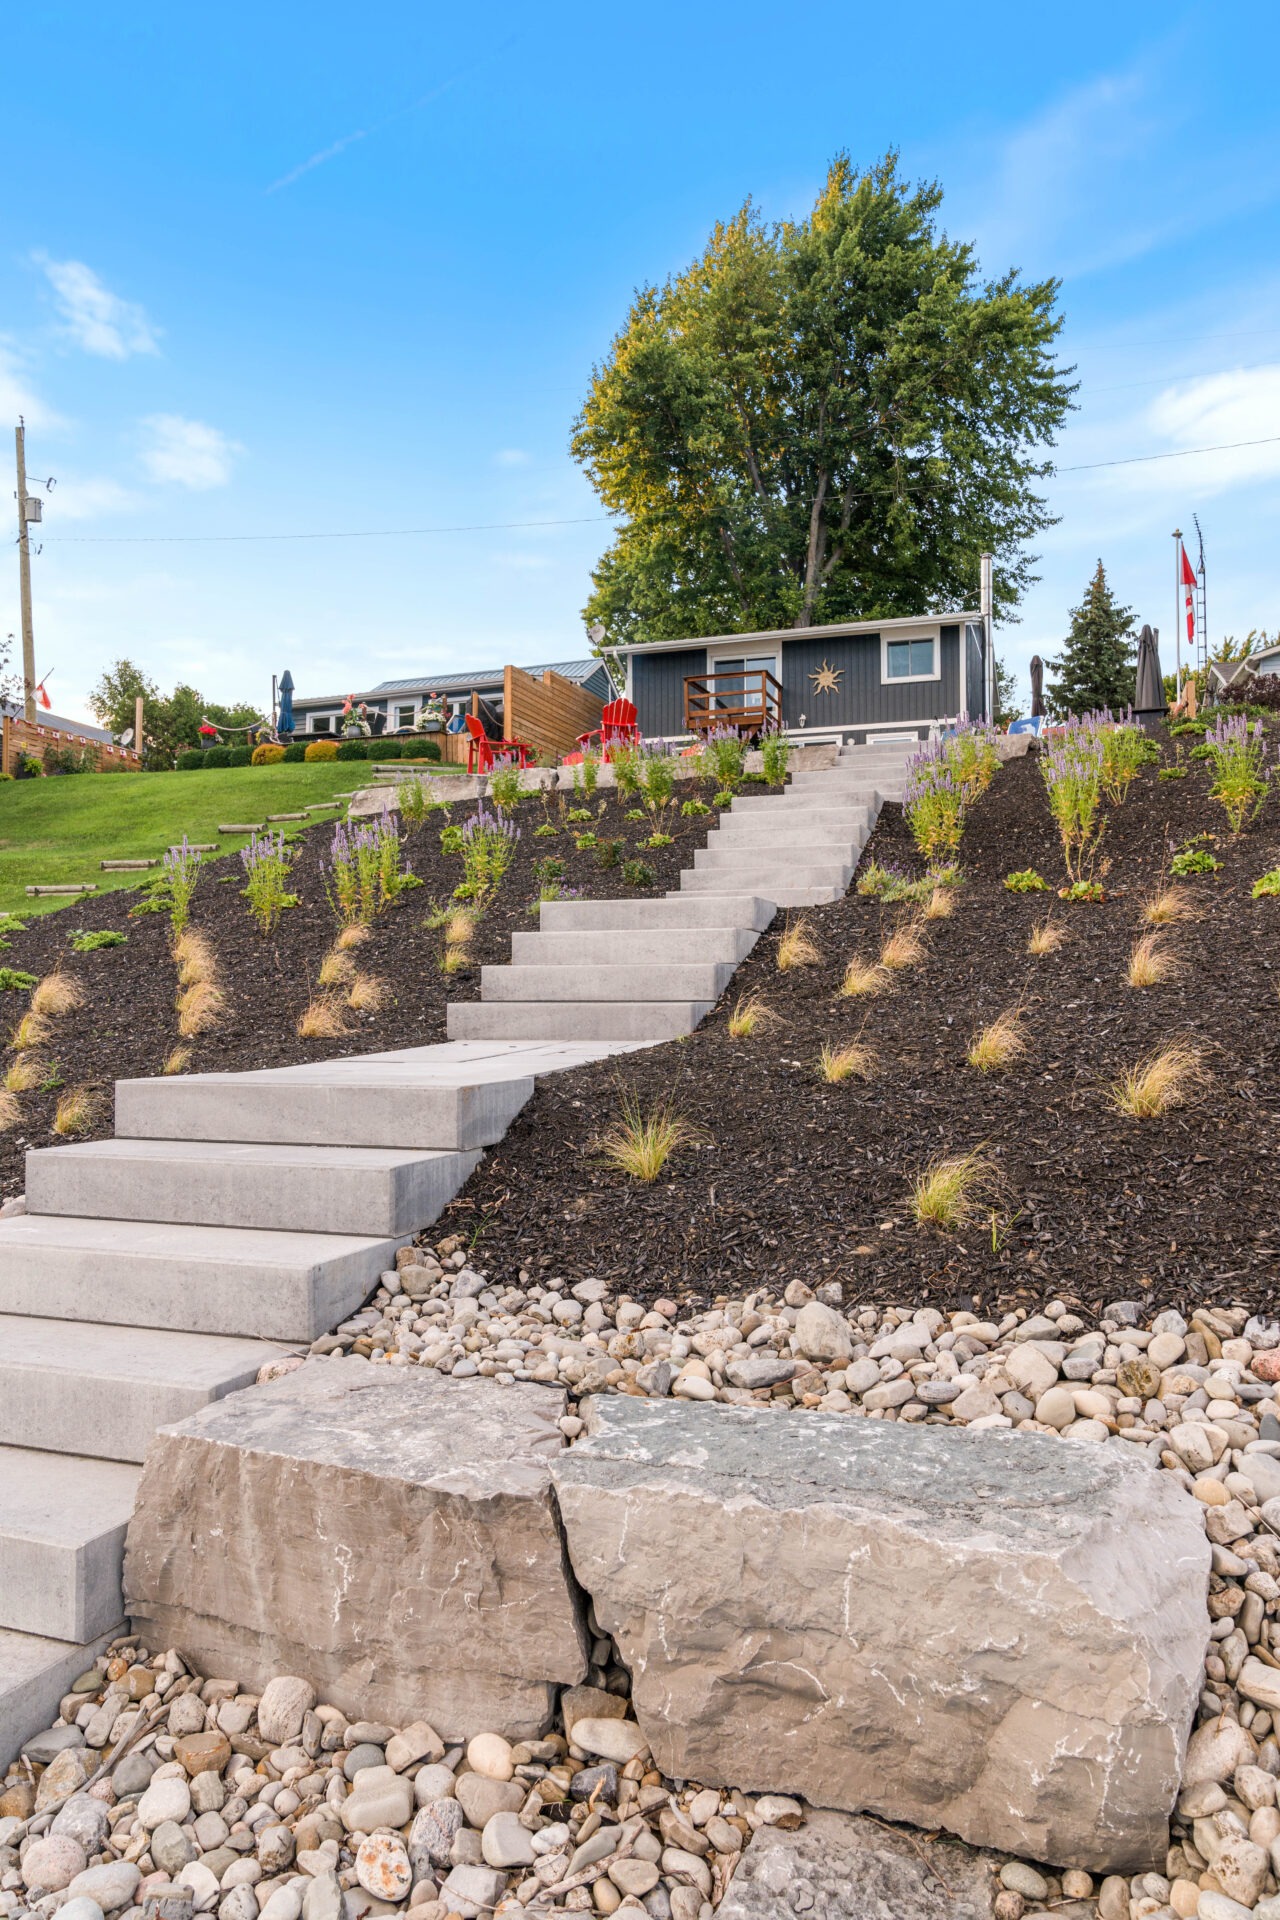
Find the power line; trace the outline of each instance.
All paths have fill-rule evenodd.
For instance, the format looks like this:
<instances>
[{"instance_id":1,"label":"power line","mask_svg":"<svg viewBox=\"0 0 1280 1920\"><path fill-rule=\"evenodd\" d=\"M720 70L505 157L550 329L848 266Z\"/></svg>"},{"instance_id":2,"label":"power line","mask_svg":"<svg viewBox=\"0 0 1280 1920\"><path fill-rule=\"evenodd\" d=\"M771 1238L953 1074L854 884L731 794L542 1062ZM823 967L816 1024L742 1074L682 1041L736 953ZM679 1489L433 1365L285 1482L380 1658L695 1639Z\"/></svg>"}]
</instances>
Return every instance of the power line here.
<instances>
[{"instance_id":1,"label":"power line","mask_svg":"<svg viewBox=\"0 0 1280 1920\"><path fill-rule=\"evenodd\" d=\"M1280 435L1250 440L1166 452L1070 466L1053 468L1055 474L1095 470L1149 462L1252 447L1280 442Z\"/></svg>"}]
</instances>

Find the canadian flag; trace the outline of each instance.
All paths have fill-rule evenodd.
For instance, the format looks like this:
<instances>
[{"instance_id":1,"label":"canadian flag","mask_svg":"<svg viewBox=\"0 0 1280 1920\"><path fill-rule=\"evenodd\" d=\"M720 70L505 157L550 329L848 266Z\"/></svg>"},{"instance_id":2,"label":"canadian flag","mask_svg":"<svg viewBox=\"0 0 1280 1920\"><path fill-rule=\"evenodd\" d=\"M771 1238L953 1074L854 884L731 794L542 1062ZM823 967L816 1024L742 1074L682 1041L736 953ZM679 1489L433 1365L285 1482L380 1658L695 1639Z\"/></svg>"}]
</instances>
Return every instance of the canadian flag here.
<instances>
[{"instance_id":1,"label":"canadian flag","mask_svg":"<svg viewBox=\"0 0 1280 1920\"><path fill-rule=\"evenodd\" d=\"M51 710L51 701L47 693L44 683L42 682L37 685L36 690L40 706L47 710Z\"/></svg>"},{"instance_id":2,"label":"canadian flag","mask_svg":"<svg viewBox=\"0 0 1280 1920\"><path fill-rule=\"evenodd\" d=\"M1195 635L1194 590L1197 584L1197 578L1184 546L1180 542L1180 575L1185 597L1187 635L1189 644L1194 641Z\"/></svg>"}]
</instances>

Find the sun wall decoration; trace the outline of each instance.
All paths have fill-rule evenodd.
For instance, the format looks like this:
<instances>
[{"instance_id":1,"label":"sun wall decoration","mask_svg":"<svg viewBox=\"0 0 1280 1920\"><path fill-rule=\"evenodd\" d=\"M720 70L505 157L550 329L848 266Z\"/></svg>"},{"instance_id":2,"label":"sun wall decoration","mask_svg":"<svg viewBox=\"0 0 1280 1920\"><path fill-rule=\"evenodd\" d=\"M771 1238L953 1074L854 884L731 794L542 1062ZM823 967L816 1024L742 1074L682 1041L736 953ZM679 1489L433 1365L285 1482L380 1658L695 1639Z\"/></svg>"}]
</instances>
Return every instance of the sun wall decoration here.
<instances>
[{"instance_id":1,"label":"sun wall decoration","mask_svg":"<svg viewBox=\"0 0 1280 1920\"><path fill-rule=\"evenodd\" d=\"M834 669L824 657L821 668L810 673L809 677L817 694L838 692L843 669Z\"/></svg>"}]
</instances>

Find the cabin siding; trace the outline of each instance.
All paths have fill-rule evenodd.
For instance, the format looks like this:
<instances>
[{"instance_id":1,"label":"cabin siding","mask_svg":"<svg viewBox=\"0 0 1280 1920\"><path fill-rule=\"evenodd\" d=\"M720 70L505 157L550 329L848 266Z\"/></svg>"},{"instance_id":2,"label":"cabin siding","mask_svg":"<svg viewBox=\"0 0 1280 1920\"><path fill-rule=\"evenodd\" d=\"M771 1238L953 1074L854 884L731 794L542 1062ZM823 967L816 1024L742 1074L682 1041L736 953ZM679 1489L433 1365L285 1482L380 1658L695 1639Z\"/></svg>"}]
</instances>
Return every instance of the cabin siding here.
<instances>
[{"instance_id":1,"label":"cabin siding","mask_svg":"<svg viewBox=\"0 0 1280 1920\"><path fill-rule=\"evenodd\" d=\"M639 729L647 738L658 738L685 734L684 683L686 676L704 674L707 669L706 648L689 648L648 654L641 650L631 656L632 688L631 697L637 708Z\"/></svg>"},{"instance_id":2,"label":"cabin siding","mask_svg":"<svg viewBox=\"0 0 1280 1920\"><path fill-rule=\"evenodd\" d=\"M945 625L940 630L941 680L892 685L881 684L881 635L867 634L838 637L799 637L782 645L783 703L784 726L799 729L803 713L805 729L919 724L956 715L960 706L960 634L958 625ZM818 693L811 678L825 663L841 674L836 693Z\"/></svg>"}]
</instances>

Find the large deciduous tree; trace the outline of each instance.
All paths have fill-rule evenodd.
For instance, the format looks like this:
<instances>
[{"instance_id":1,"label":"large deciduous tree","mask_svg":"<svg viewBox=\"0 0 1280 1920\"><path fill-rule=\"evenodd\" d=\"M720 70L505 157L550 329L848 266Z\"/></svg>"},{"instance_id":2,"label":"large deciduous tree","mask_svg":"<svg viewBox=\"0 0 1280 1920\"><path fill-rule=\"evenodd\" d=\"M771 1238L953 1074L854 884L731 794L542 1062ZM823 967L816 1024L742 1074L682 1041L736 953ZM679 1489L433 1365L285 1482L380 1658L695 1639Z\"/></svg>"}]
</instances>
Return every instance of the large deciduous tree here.
<instances>
[{"instance_id":1,"label":"large deciduous tree","mask_svg":"<svg viewBox=\"0 0 1280 1920\"><path fill-rule=\"evenodd\" d=\"M89 705L100 722L117 735L134 726L136 698L143 698L147 765L162 768L173 766L178 752L201 746L200 725L205 717L221 727L240 729L261 717L260 708L242 703L232 707L205 702L197 689L180 682L169 695L162 695L154 682L132 661L123 657L106 670L89 695Z\"/></svg>"},{"instance_id":2,"label":"large deciduous tree","mask_svg":"<svg viewBox=\"0 0 1280 1920\"><path fill-rule=\"evenodd\" d=\"M750 204L714 231L702 256L662 288L643 288L592 383L570 443L606 506L624 520L595 572L586 619L602 621L614 643L913 614L975 604L981 552L997 556L997 605L1010 609L1033 576L1026 543L1052 520L1035 486L1049 470L1044 451L1070 406L1073 388L1055 362L1057 281L1024 285L1013 272L982 282L971 246L951 241L935 224L942 193L936 184L907 185L892 154L864 174L839 156L808 219L767 225Z\"/></svg>"},{"instance_id":3,"label":"large deciduous tree","mask_svg":"<svg viewBox=\"0 0 1280 1920\"><path fill-rule=\"evenodd\" d=\"M1132 629L1132 610L1117 603L1100 558L1082 604L1070 612L1070 629L1061 655L1046 662L1057 678L1048 684L1048 701L1054 716L1080 715L1105 708L1120 712L1131 706L1135 692L1136 646Z\"/></svg>"}]
</instances>

